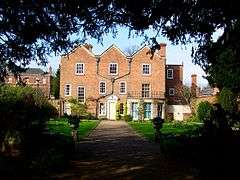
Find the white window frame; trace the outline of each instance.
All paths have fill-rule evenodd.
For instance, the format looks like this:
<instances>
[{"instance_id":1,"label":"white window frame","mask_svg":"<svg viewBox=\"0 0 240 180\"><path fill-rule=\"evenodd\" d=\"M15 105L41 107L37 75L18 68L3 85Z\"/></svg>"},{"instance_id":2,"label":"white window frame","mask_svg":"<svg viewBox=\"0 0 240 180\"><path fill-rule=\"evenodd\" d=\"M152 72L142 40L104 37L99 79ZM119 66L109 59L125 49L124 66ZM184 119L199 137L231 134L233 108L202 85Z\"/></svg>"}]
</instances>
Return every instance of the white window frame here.
<instances>
[{"instance_id":1,"label":"white window frame","mask_svg":"<svg viewBox=\"0 0 240 180\"><path fill-rule=\"evenodd\" d=\"M148 76L151 75L151 64L147 64L145 63L143 64L142 65L142 75ZM144 73L143 65L144 66L147 65L149 66L149 73L148 74Z\"/></svg>"},{"instance_id":2,"label":"white window frame","mask_svg":"<svg viewBox=\"0 0 240 180\"><path fill-rule=\"evenodd\" d=\"M79 102L81 103L85 103L86 101L86 91L85 86L78 86L77 89L77 101L79 97L78 94L79 88L83 88L84 90L84 97L83 100L84 98L83 102Z\"/></svg>"},{"instance_id":3,"label":"white window frame","mask_svg":"<svg viewBox=\"0 0 240 180\"><path fill-rule=\"evenodd\" d=\"M71 96L71 91L72 87L71 89L71 84L65 84L64 87L64 95L67 96ZM66 94L66 86L69 85L69 94Z\"/></svg>"},{"instance_id":4,"label":"white window frame","mask_svg":"<svg viewBox=\"0 0 240 180\"><path fill-rule=\"evenodd\" d=\"M167 79L173 79L173 69L171 68L172 69L167 69ZM169 75L168 71L169 73L171 71L172 76L169 76Z\"/></svg>"},{"instance_id":5,"label":"white window frame","mask_svg":"<svg viewBox=\"0 0 240 180\"><path fill-rule=\"evenodd\" d=\"M78 75L84 75L85 73L85 64L83 63L76 63L75 66L75 74ZM82 65L83 66L82 71L84 72L78 73L77 71L77 67L78 65Z\"/></svg>"},{"instance_id":6,"label":"white window frame","mask_svg":"<svg viewBox=\"0 0 240 180\"><path fill-rule=\"evenodd\" d=\"M118 63L110 63L108 67L108 74L111 75L118 75ZM111 73L110 70L111 65L116 65L116 73Z\"/></svg>"},{"instance_id":7,"label":"white window frame","mask_svg":"<svg viewBox=\"0 0 240 180\"><path fill-rule=\"evenodd\" d=\"M169 88L169 93L168 91L169 95L170 96L174 96L175 94L175 89L173 88Z\"/></svg>"},{"instance_id":8,"label":"white window frame","mask_svg":"<svg viewBox=\"0 0 240 180\"><path fill-rule=\"evenodd\" d=\"M107 86L106 88L106 82L104 81L100 81L99 84L99 94L106 94L106 90ZM101 83L104 83L105 85L105 91L103 92L101 92L101 85L100 87Z\"/></svg>"},{"instance_id":9,"label":"white window frame","mask_svg":"<svg viewBox=\"0 0 240 180\"><path fill-rule=\"evenodd\" d=\"M119 84L119 94L126 94L127 92L127 85L126 81L120 81ZM125 92L121 92L121 83L124 83L125 85Z\"/></svg>"},{"instance_id":10,"label":"white window frame","mask_svg":"<svg viewBox=\"0 0 240 180\"><path fill-rule=\"evenodd\" d=\"M143 84L149 84L149 97L145 97L144 95L144 97L142 96L142 98L150 98L151 96L151 84L149 83L142 83L142 86L140 87L143 88ZM142 93L141 93L143 96L143 89L142 89L141 90Z\"/></svg>"},{"instance_id":11,"label":"white window frame","mask_svg":"<svg viewBox=\"0 0 240 180\"><path fill-rule=\"evenodd\" d=\"M106 103L102 102L100 102L99 105L99 116L105 116L106 115L106 111L107 107L106 109ZM104 113L101 113L101 110L100 112L101 108L100 104L104 104Z\"/></svg>"}]
</instances>

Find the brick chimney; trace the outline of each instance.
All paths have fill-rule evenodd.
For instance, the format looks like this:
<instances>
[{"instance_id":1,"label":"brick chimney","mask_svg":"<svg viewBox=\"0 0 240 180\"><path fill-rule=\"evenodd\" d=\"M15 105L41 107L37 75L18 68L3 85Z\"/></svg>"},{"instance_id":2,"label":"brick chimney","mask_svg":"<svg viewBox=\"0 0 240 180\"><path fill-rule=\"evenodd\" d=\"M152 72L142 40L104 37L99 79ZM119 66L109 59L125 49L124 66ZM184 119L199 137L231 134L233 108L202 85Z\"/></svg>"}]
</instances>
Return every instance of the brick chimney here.
<instances>
[{"instance_id":1,"label":"brick chimney","mask_svg":"<svg viewBox=\"0 0 240 180\"><path fill-rule=\"evenodd\" d=\"M197 75L196 74L192 74L191 77L191 92L195 98L196 97L197 97L198 92L197 94L197 87L198 89L197 84Z\"/></svg>"},{"instance_id":2,"label":"brick chimney","mask_svg":"<svg viewBox=\"0 0 240 180\"><path fill-rule=\"evenodd\" d=\"M160 54L159 52L160 56L165 57L166 57L166 46L168 46L164 43L160 43Z\"/></svg>"},{"instance_id":3,"label":"brick chimney","mask_svg":"<svg viewBox=\"0 0 240 180\"><path fill-rule=\"evenodd\" d=\"M85 43L87 44L82 45L91 52L92 52L92 50L93 46L90 44L89 44Z\"/></svg>"}]
</instances>

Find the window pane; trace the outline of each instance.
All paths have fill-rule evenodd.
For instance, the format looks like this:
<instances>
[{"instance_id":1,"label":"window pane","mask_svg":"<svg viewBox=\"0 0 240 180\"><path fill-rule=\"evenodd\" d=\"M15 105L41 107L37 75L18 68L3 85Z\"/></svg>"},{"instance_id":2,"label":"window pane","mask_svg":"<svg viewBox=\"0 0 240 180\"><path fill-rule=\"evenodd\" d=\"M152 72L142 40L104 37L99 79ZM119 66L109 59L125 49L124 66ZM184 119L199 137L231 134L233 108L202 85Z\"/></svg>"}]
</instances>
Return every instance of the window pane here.
<instances>
[{"instance_id":1,"label":"window pane","mask_svg":"<svg viewBox=\"0 0 240 180\"><path fill-rule=\"evenodd\" d=\"M104 82L100 82L99 92L102 94L106 93L106 83Z\"/></svg>"},{"instance_id":2,"label":"window pane","mask_svg":"<svg viewBox=\"0 0 240 180\"><path fill-rule=\"evenodd\" d=\"M126 93L126 83L125 82L121 82L120 85L120 93Z\"/></svg>"},{"instance_id":3,"label":"window pane","mask_svg":"<svg viewBox=\"0 0 240 180\"><path fill-rule=\"evenodd\" d=\"M99 114L101 115L105 115L105 103L100 103L99 110Z\"/></svg>"},{"instance_id":4,"label":"window pane","mask_svg":"<svg viewBox=\"0 0 240 180\"><path fill-rule=\"evenodd\" d=\"M110 69L109 70L110 74L117 74L117 64L114 63L110 64L110 68L109 66Z\"/></svg>"},{"instance_id":5,"label":"window pane","mask_svg":"<svg viewBox=\"0 0 240 180\"><path fill-rule=\"evenodd\" d=\"M69 85L65 85L65 95L70 95L70 85L68 84Z\"/></svg>"},{"instance_id":6,"label":"window pane","mask_svg":"<svg viewBox=\"0 0 240 180\"><path fill-rule=\"evenodd\" d=\"M124 110L124 104L122 103L120 103L119 113L122 114L123 114Z\"/></svg>"},{"instance_id":7,"label":"window pane","mask_svg":"<svg viewBox=\"0 0 240 180\"><path fill-rule=\"evenodd\" d=\"M144 103L144 118L150 119L151 117L151 103Z\"/></svg>"},{"instance_id":8,"label":"window pane","mask_svg":"<svg viewBox=\"0 0 240 180\"><path fill-rule=\"evenodd\" d=\"M143 74L150 74L150 65L148 64L143 64L142 69L143 67L142 72L143 70Z\"/></svg>"},{"instance_id":9,"label":"window pane","mask_svg":"<svg viewBox=\"0 0 240 180\"><path fill-rule=\"evenodd\" d=\"M150 84L142 84L142 97L150 97Z\"/></svg>"},{"instance_id":10,"label":"window pane","mask_svg":"<svg viewBox=\"0 0 240 180\"><path fill-rule=\"evenodd\" d=\"M76 74L83 74L84 72L84 67L83 63L79 63L77 64L76 65Z\"/></svg>"},{"instance_id":11,"label":"window pane","mask_svg":"<svg viewBox=\"0 0 240 180\"><path fill-rule=\"evenodd\" d=\"M168 69L167 72L167 78L169 79L173 79L173 69Z\"/></svg>"},{"instance_id":12,"label":"window pane","mask_svg":"<svg viewBox=\"0 0 240 180\"><path fill-rule=\"evenodd\" d=\"M78 87L78 101L81 102L85 102L85 88L83 87Z\"/></svg>"}]
</instances>

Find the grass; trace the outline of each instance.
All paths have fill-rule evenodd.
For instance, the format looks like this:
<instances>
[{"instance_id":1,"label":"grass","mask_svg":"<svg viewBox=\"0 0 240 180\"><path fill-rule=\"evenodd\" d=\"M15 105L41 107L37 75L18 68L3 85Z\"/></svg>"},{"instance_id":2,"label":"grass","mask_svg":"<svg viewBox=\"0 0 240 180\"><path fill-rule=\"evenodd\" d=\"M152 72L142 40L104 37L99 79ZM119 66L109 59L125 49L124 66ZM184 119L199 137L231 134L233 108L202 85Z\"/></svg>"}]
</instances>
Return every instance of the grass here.
<instances>
[{"instance_id":1,"label":"grass","mask_svg":"<svg viewBox=\"0 0 240 180\"><path fill-rule=\"evenodd\" d=\"M180 123L164 123L162 128L161 131L162 134L168 136L179 136L184 135L193 136L198 134L198 129L203 125L199 123L190 122L186 123L182 123L178 122ZM133 122L129 122L129 124L135 131L143 136L149 140L152 141L154 140L155 133L155 129L154 129L151 121L143 122L137 122L131 121Z\"/></svg>"},{"instance_id":2,"label":"grass","mask_svg":"<svg viewBox=\"0 0 240 180\"><path fill-rule=\"evenodd\" d=\"M49 132L58 134L62 134L68 137L71 137L71 130L72 130L68 121L66 118L58 118L49 121L47 126L49 131ZM99 121L95 120L81 120L80 125L78 129L78 135L80 139L88 135L91 131L92 130L98 125Z\"/></svg>"}]
</instances>

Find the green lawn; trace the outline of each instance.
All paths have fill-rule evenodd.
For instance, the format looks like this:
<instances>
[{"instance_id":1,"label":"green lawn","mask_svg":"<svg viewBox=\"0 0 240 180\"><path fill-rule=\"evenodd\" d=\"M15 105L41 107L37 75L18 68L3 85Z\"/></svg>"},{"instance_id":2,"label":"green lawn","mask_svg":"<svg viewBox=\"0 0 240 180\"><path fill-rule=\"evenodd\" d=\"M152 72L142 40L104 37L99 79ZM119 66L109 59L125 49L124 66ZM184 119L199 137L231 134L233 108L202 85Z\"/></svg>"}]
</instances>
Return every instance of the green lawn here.
<instances>
[{"instance_id":1,"label":"green lawn","mask_svg":"<svg viewBox=\"0 0 240 180\"><path fill-rule=\"evenodd\" d=\"M50 132L60 134L62 134L68 137L71 137L71 129L70 125L67 120L66 118L59 118L55 120L50 120L47 125L48 128ZM91 131L93 129L98 125L99 121L97 120L81 120L80 125L78 129L78 134L80 139L88 135Z\"/></svg>"},{"instance_id":2,"label":"green lawn","mask_svg":"<svg viewBox=\"0 0 240 180\"><path fill-rule=\"evenodd\" d=\"M178 122L180 123L164 123L162 128L161 131L163 135L174 135L172 136L186 135L193 136L198 134L198 129L203 125L199 123L190 122L186 123L182 123ZM138 133L142 135L151 141L155 140L154 139L154 135L155 131L151 122L152 121L141 122L131 121L133 122L129 122L129 125Z\"/></svg>"}]
</instances>

